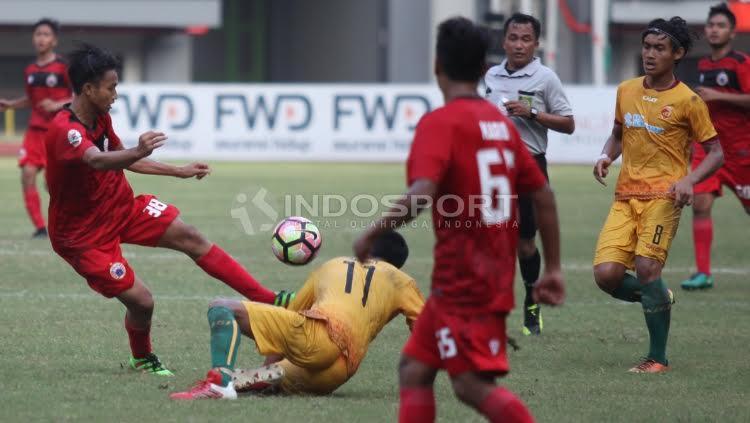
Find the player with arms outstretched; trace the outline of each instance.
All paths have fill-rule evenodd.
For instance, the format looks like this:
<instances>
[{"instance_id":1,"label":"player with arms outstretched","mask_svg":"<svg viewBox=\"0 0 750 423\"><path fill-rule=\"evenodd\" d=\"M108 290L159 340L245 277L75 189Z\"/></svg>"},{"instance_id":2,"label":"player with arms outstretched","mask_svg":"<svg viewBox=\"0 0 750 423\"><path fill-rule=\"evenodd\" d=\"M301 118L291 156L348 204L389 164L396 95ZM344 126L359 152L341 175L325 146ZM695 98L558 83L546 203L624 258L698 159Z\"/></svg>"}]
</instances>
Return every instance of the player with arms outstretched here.
<instances>
[{"instance_id":1,"label":"player with arms outstretched","mask_svg":"<svg viewBox=\"0 0 750 423\"><path fill-rule=\"evenodd\" d=\"M33 25L32 40L37 56L35 61L27 66L24 72L25 82L25 96L12 100L0 99L0 113L8 108L31 108L31 115L19 155L18 163L21 170L21 182L24 201L27 212L35 228L33 238L47 238L47 231L41 208L41 200L37 189L36 178L39 172L45 167L46 159L44 140L49 122L65 103L69 102L72 95L71 85L67 73L67 66L63 59L55 53L59 28L58 22L44 17Z\"/></svg>"},{"instance_id":2,"label":"player with arms outstretched","mask_svg":"<svg viewBox=\"0 0 750 423\"><path fill-rule=\"evenodd\" d=\"M726 185L735 192L746 212L750 215L750 56L733 49L732 42L735 36L736 18L726 3L711 7L705 29L705 36L711 48L711 55L697 62L701 85L695 90L707 104L711 118L718 134L725 154L725 163L715 174L695 186L695 198L693 204L693 239L697 272L681 284L682 288L688 290L713 288L714 280L711 270L711 246L713 238L713 224L711 213L714 199L722 194L722 185ZM696 169L706 156L702 148L694 143L692 166Z\"/></svg>"},{"instance_id":3,"label":"player with arms outstretched","mask_svg":"<svg viewBox=\"0 0 750 423\"><path fill-rule=\"evenodd\" d=\"M212 368L205 378L191 390L172 394L170 398L181 400L206 399L235 399L238 391L251 391L278 392L293 394L330 394L354 375L368 350L369 345L385 325L398 314L404 314L410 328L424 305L424 300L413 279L399 269L407 259L408 249L403 238L397 232L388 232L380 236L375 242L367 260L359 262L352 258L340 257L329 260L313 271L286 309L253 302L223 299L213 301L209 308L208 317L211 334L211 350ZM234 367L242 334L254 339L260 354L268 357L266 367L239 372Z\"/></svg>"},{"instance_id":4,"label":"player with arms outstretched","mask_svg":"<svg viewBox=\"0 0 750 423\"><path fill-rule=\"evenodd\" d=\"M677 16L668 20L660 19L652 20L642 34L642 60L646 76L624 81L618 88L613 129L593 170L595 178L603 184L610 165L621 155L623 162L615 190L615 199L598 240L593 266L595 280L600 289L620 300L641 303L650 337L648 356L628 371L636 373L657 373L669 370L666 352L673 297L662 278L662 271L679 222L682 207L692 202L694 185L708 177L722 165L723 153L705 103L687 86L676 79L673 69L692 47L692 38L685 21ZM707 152L706 160L688 174L691 140L697 140ZM627 272L628 268L636 272L635 276Z\"/></svg>"},{"instance_id":5,"label":"player with arms outstretched","mask_svg":"<svg viewBox=\"0 0 750 423\"><path fill-rule=\"evenodd\" d=\"M432 422L435 418L434 380L439 369L447 370L457 397L493 422L531 422L533 418L523 402L507 389L496 385L495 379L509 371L506 355L506 316L514 307L513 286L519 229L512 223L517 216L517 194L530 193L542 239L545 267L542 277L534 286L534 300L551 305L563 303L564 291L559 255L559 229L553 193L512 123L493 104L477 95L478 82L484 72L488 35L468 19L454 18L441 23L438 29L435 74L446 105L425 115L418 124L407 163L408 191L398 204L357 239L353 247L356 254L361 260L382 231L403 225L432 202L432 218L436 239L431 295L417 321L403 352L399 370L400 384L399 420L403 422Z\"/></svg>"},{"instance_id":6,"label":"player with arms outstretched","mask_svg":"<svg viewBox=\"0 0 750 423\"><path fill-rule=\"evenodd\" d=\"M117 96L118 62L109 52L84 44L70 55L69 74L76 96L70 105L66 105L52 120L46 135L47 172L46 179L50 191L49 224L50 238L53 249L85 279L91 288L107 298L115 297L126 306L125 324L132 353L130 364L132 368L161 375L172 375L152 352L150 332L154 301L149 290L123 257L120 243L175 249L188 255L207 273L225 283L248 298L272 304L277 296L261 285L238 263L218 246L210 242L195 228L181 221L177 207L162 202L152 195L135 196L124 174L125 169L138 173L200 179L211 173L207 164L193 163L179 167L158 162L146 157L166 142L166 135L150 131L140 136L137 147L125 149L113 129L109 111Z\"/></svg>"}]
</instances>

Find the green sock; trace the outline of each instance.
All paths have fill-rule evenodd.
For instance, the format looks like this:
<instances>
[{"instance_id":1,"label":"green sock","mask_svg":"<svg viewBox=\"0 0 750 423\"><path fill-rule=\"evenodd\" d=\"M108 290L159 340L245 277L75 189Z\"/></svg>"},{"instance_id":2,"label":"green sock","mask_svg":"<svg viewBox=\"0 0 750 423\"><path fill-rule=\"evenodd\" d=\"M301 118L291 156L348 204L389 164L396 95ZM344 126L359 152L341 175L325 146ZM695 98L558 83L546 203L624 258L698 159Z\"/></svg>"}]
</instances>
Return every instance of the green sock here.
<instances>
[{"instance_id":1,"label":"green sock","mask_svg":"<svg viewBox=\"0 0 750 423\"><path fill-rule=\"evenodd\" d=\"M620 286L614 290L611 294L614 298L629 302L641 302L641 285L636 277L626 272Z\"/></svg>"},{"instance_id":2,"label":"green sock","mask_svg":"<svg viewBox=\"0 0 750 423\"><path fill-rule=\"evenodd\" d=\"M666 286L661 278L642 285L642 305L644 314L650 337L650 344L648 358L652 359L662 364L667 365L666 352L666 348L670 323L671 309L671 304Z\"/></svg>"},{"instance_id":3,"label":"green sock","mask_svg":"<svg viewBox=\"0 0 750 423\"><path fill-rule=\"evenodd\" d=\"M236 362L237 354L241 338L241 334L233 313L228 307L210 307L207 314L209 323L211 335L211 352L212 368L218 369L222 375L222 385L225 386L231 381L234 368Z\"/></svg>"}]
</instances>

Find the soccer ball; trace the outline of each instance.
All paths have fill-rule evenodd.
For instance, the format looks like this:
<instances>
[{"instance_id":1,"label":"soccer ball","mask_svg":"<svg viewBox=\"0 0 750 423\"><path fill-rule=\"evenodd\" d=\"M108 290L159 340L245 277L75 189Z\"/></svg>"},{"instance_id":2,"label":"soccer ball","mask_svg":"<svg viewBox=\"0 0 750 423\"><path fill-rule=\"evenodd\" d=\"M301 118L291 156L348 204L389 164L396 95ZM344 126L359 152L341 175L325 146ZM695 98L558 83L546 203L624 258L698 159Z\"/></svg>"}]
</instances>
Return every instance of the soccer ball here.
<instances>
[{"instance_id":1,"label":"soccer ball","mask_svg":"<svg viewBox=\"0 0 750 423\"><path fill-rule=\"evenodd\" d=\"M279 223L274 229L271 241L272 251L277 258L284 263L291 265L305 265L313 260L322 245L322 238L319 230L311 221L303 217L294 216L286 218Z\"/></svg>"}]
</instances>

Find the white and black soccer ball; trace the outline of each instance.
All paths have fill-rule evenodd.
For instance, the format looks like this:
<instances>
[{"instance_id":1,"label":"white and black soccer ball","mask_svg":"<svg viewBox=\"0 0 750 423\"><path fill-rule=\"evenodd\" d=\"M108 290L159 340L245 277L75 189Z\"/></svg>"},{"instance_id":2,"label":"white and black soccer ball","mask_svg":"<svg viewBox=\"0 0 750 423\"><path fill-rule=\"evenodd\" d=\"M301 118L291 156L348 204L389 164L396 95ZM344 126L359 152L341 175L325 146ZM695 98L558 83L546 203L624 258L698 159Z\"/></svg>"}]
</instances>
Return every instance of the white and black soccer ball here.
<instances>
[{"instance_id":1,"label":"white and black soccer ball","mask_svg":"<svg viewBox=\"0 0 750 423\"><path fill-rule=\"evenodd\" d=\"M291 265L305 265L313 260L322 245L322 237L318 228L309 220L303 217L294 216L288 217L278 223L273 232L271 242L272 251L277 258L284 263Z\"/></svg>"}]
</instances>

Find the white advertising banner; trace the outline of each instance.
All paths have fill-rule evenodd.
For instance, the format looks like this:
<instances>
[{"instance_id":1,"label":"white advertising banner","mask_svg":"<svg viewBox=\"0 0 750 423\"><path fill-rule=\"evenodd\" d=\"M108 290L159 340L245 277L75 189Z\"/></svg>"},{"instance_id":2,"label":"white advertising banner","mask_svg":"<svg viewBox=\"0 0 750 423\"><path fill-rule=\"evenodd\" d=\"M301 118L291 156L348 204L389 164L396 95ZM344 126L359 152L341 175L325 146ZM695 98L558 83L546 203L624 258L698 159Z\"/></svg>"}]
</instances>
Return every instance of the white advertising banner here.
<instances>
[{"instance_id":1,"label":"white advertising banner","mask_svg":"<svg viewBox=\"0 0 750 423\"><path fill-rule=\"evenodd\" d=\"M403 162L408 153L415 126L423 114L443 104L442 96L436 86L424 84L407 85L397 84L196 84L182 85L160 84L124 84L118 88L119 97L111 112L114 128L127 147L135 145L140 134L149 130L158 130L167 133L170 141L153 155L163 159L193 159L259 161L358 161ZM611 128L613 117L615 88L569 87L566 91L572 103L576 117L576 133L571 136L551 133L548 158L550 162L588 163L597 156Z\"/></svg>"}]
</instances>

